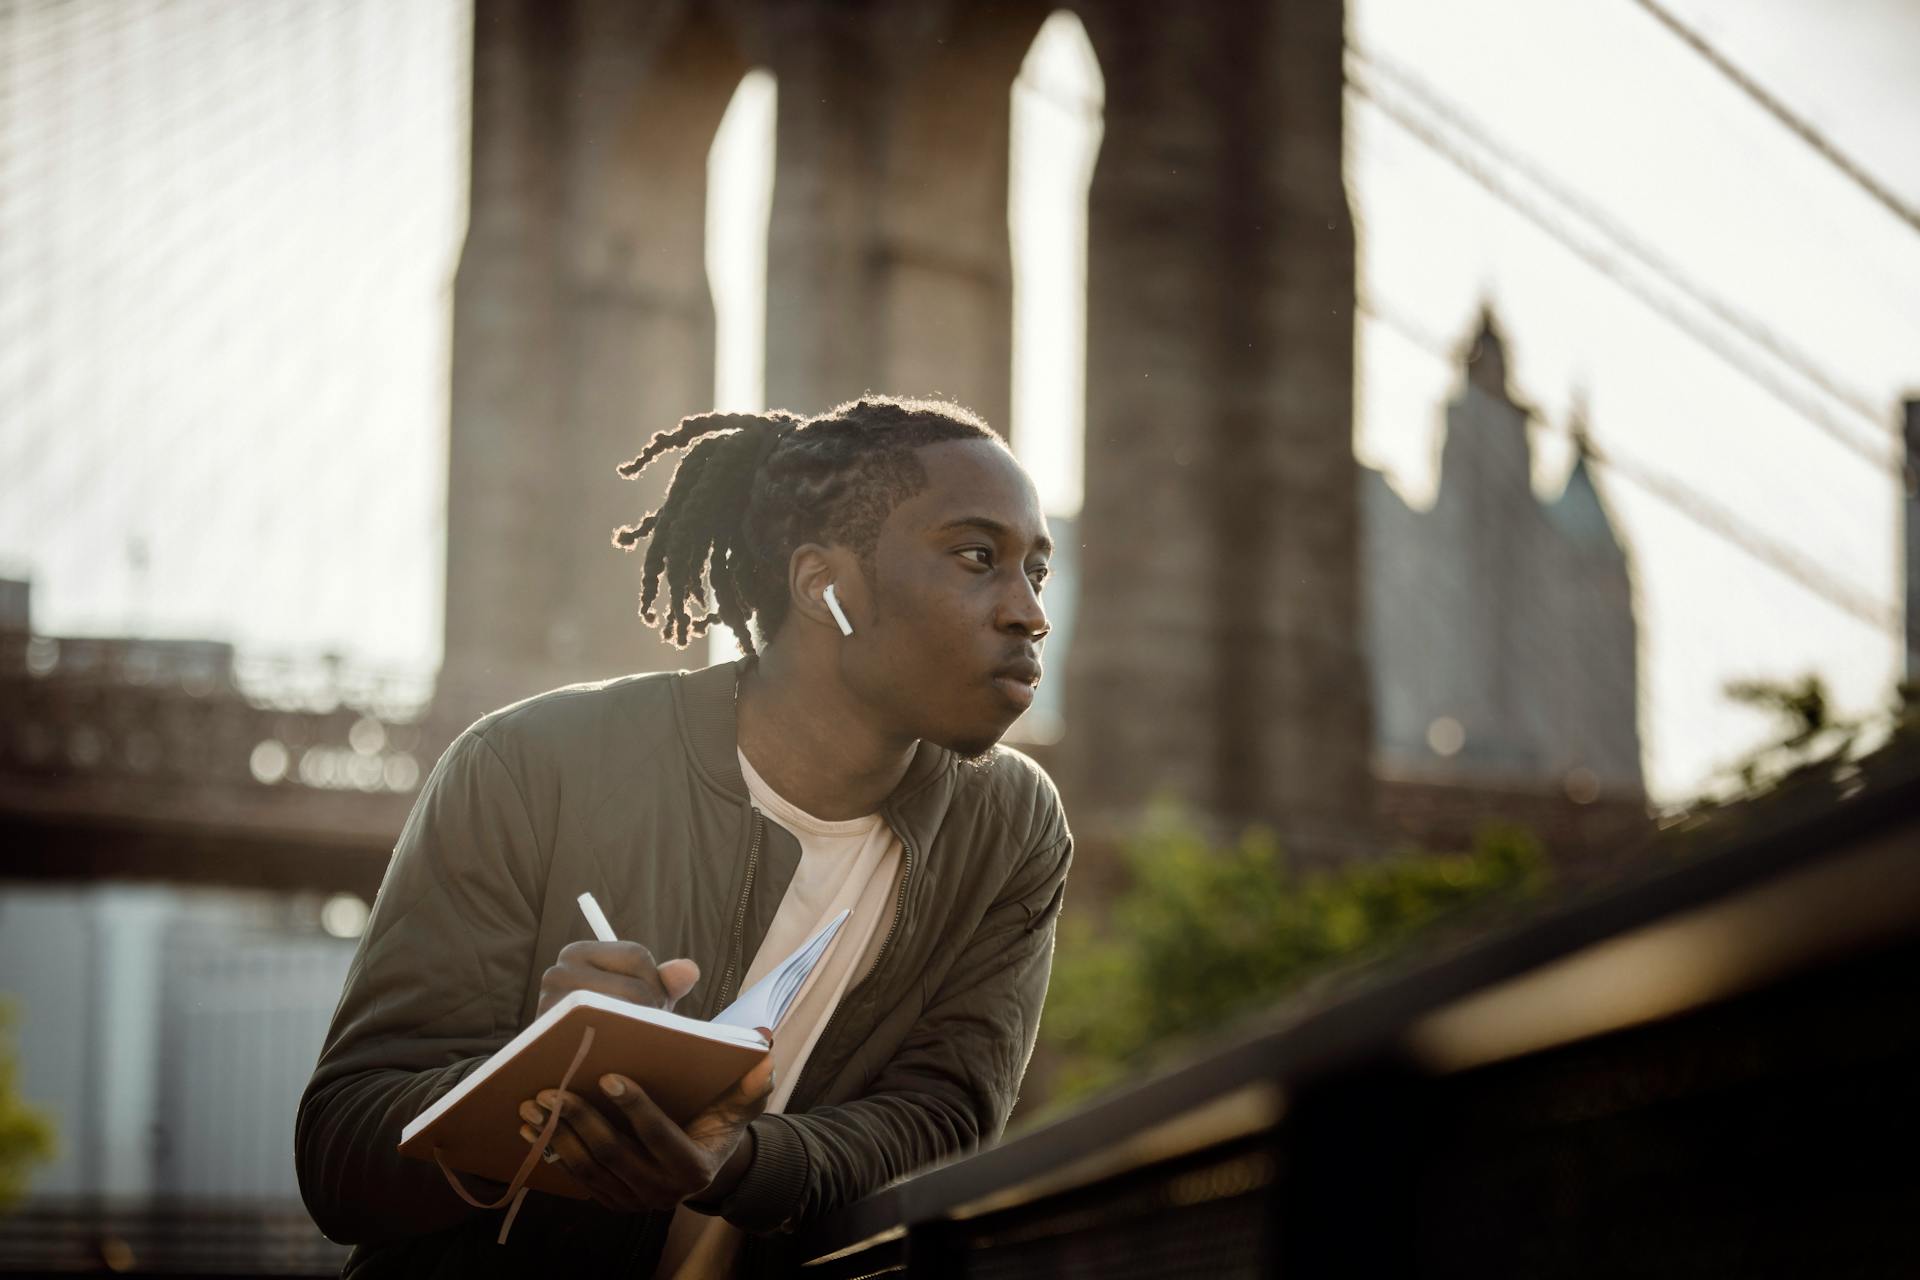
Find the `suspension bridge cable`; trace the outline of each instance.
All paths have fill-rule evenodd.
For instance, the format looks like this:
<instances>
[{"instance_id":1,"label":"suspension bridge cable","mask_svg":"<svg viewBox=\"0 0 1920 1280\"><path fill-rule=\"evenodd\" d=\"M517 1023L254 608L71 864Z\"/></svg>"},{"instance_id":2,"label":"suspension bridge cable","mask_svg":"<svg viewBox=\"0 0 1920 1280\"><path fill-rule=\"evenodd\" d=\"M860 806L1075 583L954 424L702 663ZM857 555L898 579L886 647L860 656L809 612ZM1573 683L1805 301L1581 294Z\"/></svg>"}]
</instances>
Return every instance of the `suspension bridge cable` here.
<instances>
[{"instance_id":1,"label":"suspension bridge cable","mask_svg":"<svg viewBox=\"0 0 1920 1280\"><path fill-rule=\"evenodd\" d=\"M1380 95L1363 81L1349 76L1348 85L1356 94L1413 137L1580 258L1595 271L1663 317L1679 331L1713 354L1857 457L1887 475L1898 478L1903 474L1902 462L1892 453L1860 439L1850 428L1844 427L1825 409L1746 356L1743 351L1712 330L1701 328L1669 299L1622 271L1622 264L1604 250L1573 236L1566 227L1501 181L1489 168L1464 152L1402 105Z\"/></svg>"},{"instance_id":2,"label":"suspension bridge cable","mask_svg":"<svg viewBox=\"0 0 1920 1280\"><path fill-rule=\"evenodd\" d=\"M1632 0L1777 121L1912 230L1920 231L1920 211L1894 193L1817 129L1730 60L1702 36L1654 0Z\"/></svg>"},{"instance_id":3,"label":"suspension bridge cable","mask_svg":"<svg viewBox=\"0 0 1920 1280\"><path fill-rule=\"evenodd\" d=\"M1422 111L1468 139L1508 170L1518 173L1598 233L1747 340L1878 430L1888 430L1883 413L1863 395L1845 388L1807 355L1790 347L1773 332L1685 276L1679 266L1657 252L1608 215L1508 147L1496 141L1485 127L1472 120L1409 71L1351 46L1350 51L1361 65L1394 83L1397 89L1419 100Z\"/></svg>"}]
</instances>

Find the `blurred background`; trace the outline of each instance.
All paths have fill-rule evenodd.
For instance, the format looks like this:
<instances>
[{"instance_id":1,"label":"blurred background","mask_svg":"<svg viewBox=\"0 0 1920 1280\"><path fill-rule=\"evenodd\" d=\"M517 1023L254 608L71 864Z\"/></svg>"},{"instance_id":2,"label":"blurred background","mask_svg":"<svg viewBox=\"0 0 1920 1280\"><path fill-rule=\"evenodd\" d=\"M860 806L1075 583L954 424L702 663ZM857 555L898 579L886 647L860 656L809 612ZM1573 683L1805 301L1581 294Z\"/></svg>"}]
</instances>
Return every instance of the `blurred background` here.
<instances>
[{"instance_id":1,"label":"blurred background","mask_svg":"<svg viewBox=\"0 0 1920 1280\"><path fill-rule=\"evenodd\" d=\"M161 1258L293 1272L338 1264L298 1207L291 1119L399 823L442 746L479 711L556 684L725 657L668 650L634 617L639 565L607 542L661 496L612 469L679 416L712 408L820 411L867 388L961 400L1004 431L1037 480L1058 540L1046 687L1013 736L1060 780L1081 844L1046 1034L1022 1113L1058 1106L1351 960L1422 942L1463 907L1617 875L1672 828L1812 762L1859 759L1896 733L1920 646L1915 464L1920 445L1920 9L1899 0L1300 1L1202 6L441 0L0 0L0 991L10 1002L0 1109L0 1262L128 1269ZM1230 907L1250 913L1237 951L1205 926Z\"/></svg>"}]
</instances>

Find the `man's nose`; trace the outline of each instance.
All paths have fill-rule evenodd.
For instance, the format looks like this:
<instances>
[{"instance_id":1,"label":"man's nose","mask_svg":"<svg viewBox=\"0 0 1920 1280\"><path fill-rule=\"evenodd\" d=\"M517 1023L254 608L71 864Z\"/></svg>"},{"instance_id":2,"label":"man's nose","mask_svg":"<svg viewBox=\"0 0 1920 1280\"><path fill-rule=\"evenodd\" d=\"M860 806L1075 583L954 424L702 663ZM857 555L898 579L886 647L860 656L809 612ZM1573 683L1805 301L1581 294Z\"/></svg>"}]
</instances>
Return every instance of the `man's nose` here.
<instances>
[{"instance_id":1,"label":"man's nose","mask_svg":"<svg viewBox=\"0 0 1920 1280\"><path fill-rule=\"evenodd\" d=\"M1003 629L1035 639L1043 638L1051 628L1045 609L1031 581L1023 575L1003 606L1002 625Z\"/></svg>"}]
</instances>

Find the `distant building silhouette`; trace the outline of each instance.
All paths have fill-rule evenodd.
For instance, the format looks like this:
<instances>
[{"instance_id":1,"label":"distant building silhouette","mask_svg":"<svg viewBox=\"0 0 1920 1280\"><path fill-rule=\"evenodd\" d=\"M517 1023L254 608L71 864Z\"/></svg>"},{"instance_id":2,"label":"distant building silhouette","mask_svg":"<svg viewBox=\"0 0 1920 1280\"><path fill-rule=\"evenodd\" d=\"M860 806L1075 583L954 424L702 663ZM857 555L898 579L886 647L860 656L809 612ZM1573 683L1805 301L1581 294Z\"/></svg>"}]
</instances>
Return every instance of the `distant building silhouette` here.
<instances>
[{"instance_id":1,"label":"distant building silhouette","mask_svg":"<svg viewBox=\"0 0 1920 1280\"><path fill-rule=\"evenodd\" d=\"M1559 497L1543 504L1532 491L1527 409L1508 390L1505 345L1489 313L1466 355L1464 387L1448 406L1437 498L1430 512L1411 509L1374 470L1363 475L1364 586L1374 688L1376 766L1383 774L1447 781L1562 787L1578 801L1604 792L1632 796L1644 791L1637 723L1637 643L1629 561L1581 452ZM1574 422L1575 437L1584 444L1583 423Z\"/></svg>"}]
</instances>

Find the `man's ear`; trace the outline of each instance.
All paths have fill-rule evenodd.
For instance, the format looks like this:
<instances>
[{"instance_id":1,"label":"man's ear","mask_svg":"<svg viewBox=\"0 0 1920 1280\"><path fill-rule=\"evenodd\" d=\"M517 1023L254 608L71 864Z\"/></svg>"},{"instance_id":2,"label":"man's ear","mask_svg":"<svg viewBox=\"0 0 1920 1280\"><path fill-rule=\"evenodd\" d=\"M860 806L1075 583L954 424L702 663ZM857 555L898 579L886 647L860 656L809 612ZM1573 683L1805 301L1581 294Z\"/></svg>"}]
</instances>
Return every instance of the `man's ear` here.
<instances>
[{"instance_id":1,"label":"man's ear","mask_svg":"<svg viewBox=\"0 0 1920 1280\"><path fill-rule=\"evenodd\" d=\"M799 613L837 633L839 628L824 600L825 589L830 585L835 585L837 599L848 612L858 612L856 601L864 602L864 585L854 556L844 548L808 543L795 548L789 564L790 611Z\"/></svg>"}]
</instances>

